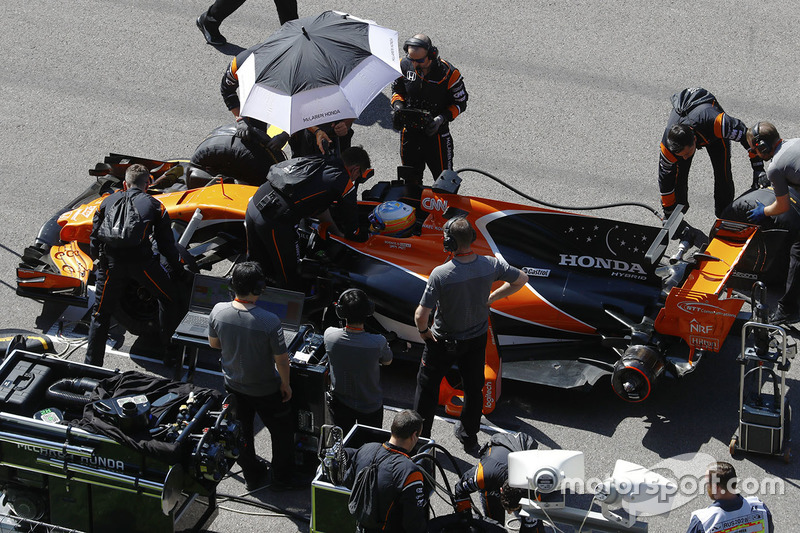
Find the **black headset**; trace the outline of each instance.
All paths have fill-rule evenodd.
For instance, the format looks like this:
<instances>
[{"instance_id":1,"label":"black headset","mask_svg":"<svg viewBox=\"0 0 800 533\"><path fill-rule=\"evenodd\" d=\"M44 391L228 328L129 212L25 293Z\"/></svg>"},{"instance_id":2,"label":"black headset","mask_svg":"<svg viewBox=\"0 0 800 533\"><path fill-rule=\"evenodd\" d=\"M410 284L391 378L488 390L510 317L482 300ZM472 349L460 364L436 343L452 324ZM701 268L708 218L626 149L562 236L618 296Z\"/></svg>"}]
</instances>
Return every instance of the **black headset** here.
<instances>
[{"instance_id":1,"label":"black headset","mask_svg":"<svg viewBox=\"0 0 800 533\"><path fill-rule=\"evenodd\" d=\"M335 305L335 311L338 318L342 320L351 320L355 317L359 319L368 317L373 315L375 304L371 301L363 290L356 288L350 288L341 293ZM356 302L349 302L343 301L347 294L358 295Z\"/></svg>"},{"instance_id":2,"label":"black headset","mask_svg":"<svg viewBox=\"0 0 800 533\"><path fill-rule=\"evenodd\" d=\"M461 219L467 220L465 216L457 216L448 220L443 227L443 246L445 251L454 252L459 248L459 244L453 235L451 234L450 229L454 221ZM471 231L471 243L477 239L477 233L470 223L469 227Z\"/></svg>"},{"instance_id":3,"label":"black headset","mask_svg":"<svg viewBox=\"0 0 800 533\"><path fill-rule=\"evenodd\" d=\"M766 139L762 138L759 130L761 122L759 121L752 129L752 134L754 146L759 152L766 155L771 153L773 148L772 142L771 142Z\"/></svg>"},{"instance_id":4,"label":"black headset","mask_svg":"<svg viewBox=\"0 0 800 533\"><path fill-rule=\"evenodd\" d=\"M435 61L438 57L438 48L434 46L429 38L425 40L413 37L405 41L403 47L403 51L408 55L408 48L413 46L414 47L419 47L425 49L427 52L427 57Z\"/></svg>"}]
</instances>

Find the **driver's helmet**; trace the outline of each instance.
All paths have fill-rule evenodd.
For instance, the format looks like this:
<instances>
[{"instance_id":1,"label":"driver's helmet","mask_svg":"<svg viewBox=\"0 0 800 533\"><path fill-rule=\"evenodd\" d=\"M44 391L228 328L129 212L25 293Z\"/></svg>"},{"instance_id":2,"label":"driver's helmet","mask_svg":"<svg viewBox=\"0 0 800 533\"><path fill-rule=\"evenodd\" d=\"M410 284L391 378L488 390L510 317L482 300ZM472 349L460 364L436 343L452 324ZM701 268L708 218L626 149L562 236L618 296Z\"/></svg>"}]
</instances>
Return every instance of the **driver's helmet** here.
<instances>
[{"instance_id":1,"label":"driver's helmet","mask_svg":"<svg viewBox=\"0 0 800 533\"><path fill-rule=\"evenodd\" d=\"M404 237L410 235L416 222L415 210L410 206L404 203L396 201L388 201L382 203L375 207L368 217L370 224L370 232L389 236Z\"/></svg>"}]
</instances>

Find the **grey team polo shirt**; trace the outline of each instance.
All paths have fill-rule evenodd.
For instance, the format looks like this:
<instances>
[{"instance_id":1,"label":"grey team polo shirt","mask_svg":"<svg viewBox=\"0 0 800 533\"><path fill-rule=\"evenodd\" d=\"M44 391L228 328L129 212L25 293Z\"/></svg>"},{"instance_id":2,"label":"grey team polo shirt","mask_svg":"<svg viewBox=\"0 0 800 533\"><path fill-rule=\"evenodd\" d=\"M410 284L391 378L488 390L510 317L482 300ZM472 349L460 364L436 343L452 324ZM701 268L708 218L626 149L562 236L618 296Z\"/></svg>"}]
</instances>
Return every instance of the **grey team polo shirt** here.
<instances>
[{"instance_id":1,"label":"grey team polo shirt","mask_svg":"<svg viewBox=\"0 0 800 533\"><path fill-rule=\"evenodd\" d=\"M233 307L231 302L222 302L215 305L209 316L209 336L220 340L222 355L222 369L226 385L237 392L258 397L273 394L279 390L281 381L273 357L287 352L280 319L274 314L262 308L254 307L249 310L240 310Z\"/></svg>"},{"instance_id":2,"label":"grey team polo shirt","mask_svg":"<svg viewBox=\"0 0 800 533\"><path fill-rule=\"evenodd\" d=\"M518 278L520 271L497 258L478 255L476 259L468 263L452 260L437 267L432 271L419 304L430 309L436 308L432 330L435 336L463 340L474 338L488 331L488 319L489 309L487 302L493 282L500 280L511 283Z\"/></svg>"}]
</instances>

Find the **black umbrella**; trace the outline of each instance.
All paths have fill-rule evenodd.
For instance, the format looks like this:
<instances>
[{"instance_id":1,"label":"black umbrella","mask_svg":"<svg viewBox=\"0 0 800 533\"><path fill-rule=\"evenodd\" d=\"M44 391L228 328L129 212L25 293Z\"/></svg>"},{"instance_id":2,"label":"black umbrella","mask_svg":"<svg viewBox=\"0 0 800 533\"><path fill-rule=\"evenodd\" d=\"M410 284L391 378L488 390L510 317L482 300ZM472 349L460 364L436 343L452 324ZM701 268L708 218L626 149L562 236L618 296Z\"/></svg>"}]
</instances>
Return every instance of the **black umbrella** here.
<instances>
[{"instance_id":1,"label":"black umbrella","mask_svg":"<svg viewBox=\"0 0 800 533\"><path fill-rule=\"evenodd\" d=\"M310 126L358 116L374 97L389 83L401 75L396 31L377 25L373 22L334 11L326 11L318 16L289 21L263 43L253 48L251 54L238 69L241 114L272 124L291 133Z\"/></svg>"}]
</instances>

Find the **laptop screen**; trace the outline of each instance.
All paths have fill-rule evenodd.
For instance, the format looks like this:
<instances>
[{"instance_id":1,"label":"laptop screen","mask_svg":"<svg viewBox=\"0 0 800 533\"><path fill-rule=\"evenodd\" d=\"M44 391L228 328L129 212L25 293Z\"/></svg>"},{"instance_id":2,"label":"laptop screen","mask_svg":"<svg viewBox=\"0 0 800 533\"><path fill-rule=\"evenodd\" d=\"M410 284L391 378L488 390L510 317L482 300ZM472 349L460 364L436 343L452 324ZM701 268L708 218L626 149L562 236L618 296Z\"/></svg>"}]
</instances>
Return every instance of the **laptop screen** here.
<instances>
[{"instance_id":1,"label":"laptop screen","mask_svg":"<svg viewBox=\"0 0 800 533\"><path fill-rule=\"evenodd\" d=\"M230 283L230 278L219 277L197 274L194 279L190 303L190 309L195 310L206 310L210 311L217 303L229 301L233 299L233 292Z\"/></svg>"},{"instance_id":2,"label":"laptop screen","mask_svg":"<svg viewBox=\"0 0 800 533\"><path fill-rule=\"evenodd\" d=\"M294 329L298 328L301 322L302 316L303 305L305 297L304 293L270 287L266 287L256 303L256 304L278 316L284 326L288 326Z\"/></svg>"}]
</instances>

